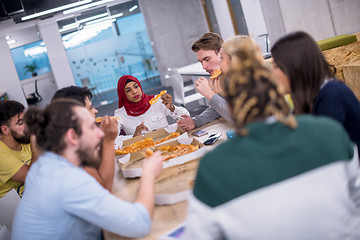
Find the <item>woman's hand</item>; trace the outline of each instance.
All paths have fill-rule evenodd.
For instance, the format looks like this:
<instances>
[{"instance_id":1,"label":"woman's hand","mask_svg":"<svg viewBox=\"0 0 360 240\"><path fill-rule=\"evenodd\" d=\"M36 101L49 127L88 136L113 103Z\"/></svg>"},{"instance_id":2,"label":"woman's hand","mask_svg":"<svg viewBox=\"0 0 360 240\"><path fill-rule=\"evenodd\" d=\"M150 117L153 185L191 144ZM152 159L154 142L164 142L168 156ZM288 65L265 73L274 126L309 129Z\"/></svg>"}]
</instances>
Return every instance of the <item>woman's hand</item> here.
<instances>
[{"instance_id":1,"label":"woman's hand","mask_svg":"<svg viewBox=\"0 0 360 240\"><path fill-rule=\"evenodd\" d=\"M174 105L171 103L173 103L173 99L171 95L167 93L166 93L161 96L162 102L172 113L175 109Z\"/></svg>"},{"instance_id":2,"label":"woman's hand","mask_svg":"<svg viewBox=\"0 0 360 240\"><path fill-rule=\"evenodd\" d=\"M137 136L142 134L142 131L149 131L149 130L144 124L144 122L141 123L141 124L137 126L134 134L133 137Z\"/></svg>"}]
</instances>

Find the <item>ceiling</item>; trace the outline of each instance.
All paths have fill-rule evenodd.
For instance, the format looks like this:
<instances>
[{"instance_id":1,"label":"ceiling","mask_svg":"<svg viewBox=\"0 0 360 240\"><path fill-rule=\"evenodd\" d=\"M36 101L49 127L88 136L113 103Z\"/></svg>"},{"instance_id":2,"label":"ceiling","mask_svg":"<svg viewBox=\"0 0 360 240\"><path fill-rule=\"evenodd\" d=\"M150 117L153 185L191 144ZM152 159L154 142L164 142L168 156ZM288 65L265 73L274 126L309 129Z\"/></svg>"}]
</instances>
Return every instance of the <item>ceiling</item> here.
<instances>
[{"instance_id":1,"label":"ceiling","mask_svg":"<svg viewBox=\"0 0 360 240\"><path fill-rule=\"evenodd\" d=\"M15 23L19 23L23 22L21 19L22 17L54 8L73 3L79 2L81 0L0 0L0 21L6 20L12 18ZM39 17L37 18L43 19L51 17L57 13L52 13L45 15ZM107 5L105 4L90 9L96 9L102 6ZM95 3L101 0L92 0L91 3ZM116 2L126 2L131 0L124 0L122 1L113 1Z\"/></svg>"},{"instance_id":2,"label":"ceiling","mask_svg":"<svg viewBox=\"0 0 360 240\"><path fill-rule=\"evenodd\" d=\"M1 4L0 11L0 20L5 20L11 18L16 22L21 22L21 17L23 17L38 12L44 11L53 8L72 3L79 1L77 0L0 0ZM45 18L52 15L46 15Z\"/></svg>"}]
</instances>

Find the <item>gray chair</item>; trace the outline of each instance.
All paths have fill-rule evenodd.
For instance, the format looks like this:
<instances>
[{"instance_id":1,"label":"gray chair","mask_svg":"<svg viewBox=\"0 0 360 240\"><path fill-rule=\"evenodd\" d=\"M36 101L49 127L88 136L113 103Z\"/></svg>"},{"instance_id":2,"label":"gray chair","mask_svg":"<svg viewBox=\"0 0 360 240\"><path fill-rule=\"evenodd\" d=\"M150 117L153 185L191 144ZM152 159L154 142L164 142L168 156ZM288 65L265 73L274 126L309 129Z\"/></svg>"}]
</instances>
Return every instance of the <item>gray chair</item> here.
<instances>
[{"instance_id":1,"label":"gray chair","mask_svg":"<svg viewBox=\"0 0 360 240\"><path fill-rule=\"evenodd\" d=\"M196 101L204 101L205 106L206 104L204 96L197 92L188 94L190 91L194 92L195 89L194 84L189 84L191 85L184 86L184 82L182 77L179 73L177 69L168 69L168 71L165 77L173 89L174 92L173 101L183 106L187 105L189 103Z\"/></svg>"}]
</instances>

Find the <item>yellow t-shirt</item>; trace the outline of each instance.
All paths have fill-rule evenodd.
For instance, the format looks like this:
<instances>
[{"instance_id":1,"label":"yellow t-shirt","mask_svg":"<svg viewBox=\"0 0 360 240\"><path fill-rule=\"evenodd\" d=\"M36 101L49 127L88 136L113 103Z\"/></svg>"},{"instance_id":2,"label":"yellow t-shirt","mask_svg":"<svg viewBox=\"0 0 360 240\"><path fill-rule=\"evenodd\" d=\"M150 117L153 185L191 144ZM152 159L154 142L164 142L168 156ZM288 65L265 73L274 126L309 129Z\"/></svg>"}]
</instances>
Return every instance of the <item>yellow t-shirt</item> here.
<instances>
[{"instance_id":1,"label":"yellow t-shirt","mask_svg":"<svg viewBox=\"0 0 360 240\"><path fill-rule=\"evenodd\" d=\"M31 152L30 144L22 144L22 151L15 151L11 149L0 140L0 198L2 197L13 188L14 188L21 197L24 189L24 184L20 182L12 180L11 177L25 164L30 164L32 155Z\"/></svg>"}]
</instances>

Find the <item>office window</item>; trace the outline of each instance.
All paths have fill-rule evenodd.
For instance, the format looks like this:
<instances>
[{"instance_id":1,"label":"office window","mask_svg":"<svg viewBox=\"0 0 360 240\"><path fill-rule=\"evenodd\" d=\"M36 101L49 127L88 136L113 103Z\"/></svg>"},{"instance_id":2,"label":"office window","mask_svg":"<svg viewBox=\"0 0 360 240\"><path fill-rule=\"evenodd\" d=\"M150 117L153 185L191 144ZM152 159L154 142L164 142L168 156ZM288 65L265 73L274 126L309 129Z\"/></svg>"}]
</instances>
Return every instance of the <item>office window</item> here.
<instances>
[{"instance_id":1,"label":"office window","mask_svg":"<svg viewBox=\"0 0 360 240\"><path fill-rule=\"evenodd\" d=\"M106 94L116 91L118 79L123 75L133 75L141 81L144 90L150 89L161 85L156 63L142 14L138 9L130 14L125 14L119 13L119 8L109 8L110 15L105 15L105 20L97 19L97 23L80 25L75 31L62 35L63 41L77 86L86 86L92 89L95 95L101 96L101 100L105 100L109 102L117 100L117 94ZM96 16L102 15L98 11ZM111 18L111 16L119 16L115 18ZM60 29L65 28L59 25Z\"/></svg>"},{"instance_id":2,"label":"office window","mask_svg":"<svg viewBox=\"0 0 360 240\"><path fill-rule=\"evenodd\" d=\"M38 41L32 43L15 48L11 49L11 54L20 80L27 79L33 77L32 72L27 70L26 66L33 65L36 67L35 72L39 75L45 74L51 72L51 68L50 66L46 48L43 41Z\"/></svg>"}]
</instances>

